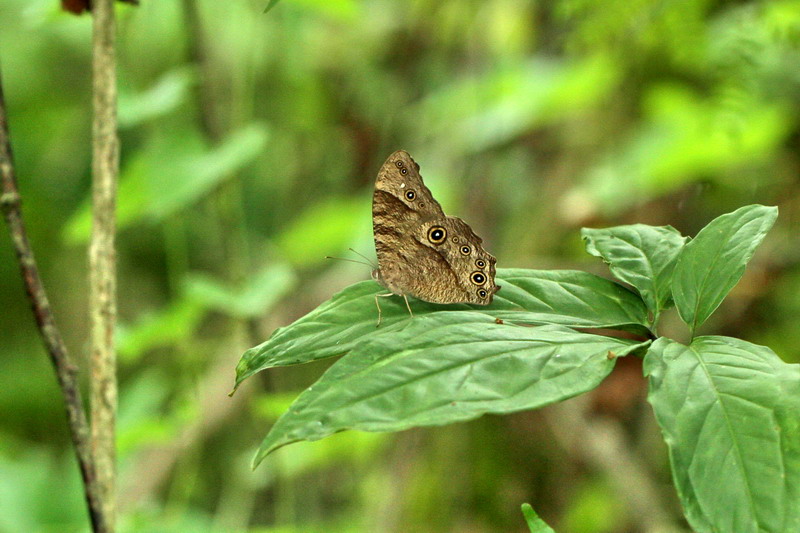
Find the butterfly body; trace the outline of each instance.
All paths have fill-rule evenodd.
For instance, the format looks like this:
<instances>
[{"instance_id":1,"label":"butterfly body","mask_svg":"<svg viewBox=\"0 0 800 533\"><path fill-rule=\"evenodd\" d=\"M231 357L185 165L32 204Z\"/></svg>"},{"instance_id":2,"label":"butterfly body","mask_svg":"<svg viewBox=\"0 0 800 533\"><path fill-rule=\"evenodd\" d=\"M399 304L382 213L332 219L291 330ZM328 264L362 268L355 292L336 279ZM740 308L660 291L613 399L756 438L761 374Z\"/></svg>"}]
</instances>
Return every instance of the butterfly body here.
<instances>
[{"instance_id":1,"label":"butterfly body","mask_svg":"<svg viewBox=\"0 0 800 533\"><path fill-rule=\"evenodd\" d=\"M378 265L372 277L394 294L413 297L433 303L470 303L484 305L491 303L493 295L499 288L494 281L496 259L482 248L480 239L465 222L458 218L446 216L441 207L424 184L419 173L419 167L407 152L400 150L392 154L381 167L376 181L373 199L373 226Z\"/></svg>"}]
</instances>

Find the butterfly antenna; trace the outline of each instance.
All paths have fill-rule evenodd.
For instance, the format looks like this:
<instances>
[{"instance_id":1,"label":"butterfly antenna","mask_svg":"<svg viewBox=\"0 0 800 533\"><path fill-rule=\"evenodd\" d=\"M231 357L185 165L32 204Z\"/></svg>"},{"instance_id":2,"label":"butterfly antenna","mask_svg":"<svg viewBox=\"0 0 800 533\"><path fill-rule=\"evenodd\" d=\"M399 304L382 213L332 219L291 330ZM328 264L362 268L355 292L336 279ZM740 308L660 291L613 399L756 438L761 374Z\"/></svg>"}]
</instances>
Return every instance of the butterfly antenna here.
<instances>
[{"instance_id":1,"label":"butterfly antenna","mask_svg":"<svg viewBox=\"0 0 800 533\"><path fill-rule=\"evenodd\" d=\"M349 250L367 261L372 268L375 269L378 267L374 264L371 259L362 254L351 247Z\"/></svg>"},{"instance_id":2,"label":"butterfly antenna","mask_svg":"<svg viewBox=\"0 0 800 533\"><path fill-rule=\"evenodd\" d=\"M326 259L332 259L345 261L360 264L373 268L375 267L371 263L367 263L363 261L356 260L347 258L343 258L330 256L326 256Z\"/></svg>"}]
</instances>

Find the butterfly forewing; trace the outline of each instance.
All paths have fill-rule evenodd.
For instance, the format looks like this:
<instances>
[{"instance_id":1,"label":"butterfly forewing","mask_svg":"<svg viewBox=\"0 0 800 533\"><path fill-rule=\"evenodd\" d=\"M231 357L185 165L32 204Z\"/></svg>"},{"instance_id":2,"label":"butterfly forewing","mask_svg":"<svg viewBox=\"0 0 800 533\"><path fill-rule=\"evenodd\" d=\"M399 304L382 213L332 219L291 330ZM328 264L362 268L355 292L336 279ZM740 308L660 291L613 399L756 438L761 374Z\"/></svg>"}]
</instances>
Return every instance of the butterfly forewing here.
<instances>
[{"instance_id":1,"label":"butterfly forewing","mask_svg":"<svg viewBox=\"0 0 800 533\"><path fill-rule=\"evenodd\" d=\"M388 158L379 171L373 198L373 228L379 267L376 278L393 293L412 296L433 303L451 303L462 302L489 304L497 287L494 282L495 270L495 258L481 247L481 240L462 219L446 216L441 207L424 184L419 173L419 167L406 151L397 151Z\"/></svg>"}]
</instances>

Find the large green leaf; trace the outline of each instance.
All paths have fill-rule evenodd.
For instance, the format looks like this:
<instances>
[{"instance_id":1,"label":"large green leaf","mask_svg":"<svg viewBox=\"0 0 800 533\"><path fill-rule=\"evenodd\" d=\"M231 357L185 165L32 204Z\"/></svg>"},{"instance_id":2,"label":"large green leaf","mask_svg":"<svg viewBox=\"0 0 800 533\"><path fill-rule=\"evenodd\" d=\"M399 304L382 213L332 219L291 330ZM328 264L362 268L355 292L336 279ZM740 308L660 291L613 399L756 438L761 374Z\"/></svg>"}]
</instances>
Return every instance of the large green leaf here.
<instances>
[{"instance_id":1,"label":"large green leaf","mask_svg":"<svg viewBox=\"0 0 800 533\"><path fill-rule=\"evenodd\" d=\"M678 258L673 275L672 291L676 306L683 321L690 327L692 334L716 309L733 286L738 282L755 250L774 223L778 213L777 208L758 205L750 205L718 217L699 232L695 239L686 244Z\"/></svg>"},{"instance_id":2,"label":"large green leaf","mask_svg":"<svg viewBox=\"0 0 800 533\"><path fill-rule=\"evenodd\" d=\"M450 311L433 313L417 317L400 328L375 334L333 365L317 382L302 393L290 408L276 423L261 445L254 462L258 463L270 452L284 445L303 440L317 440L346 429L369 431L398 431L417 426L440 425L475 418L485 413L506 413L539 407L571 397L594 388L613 368L616 356L625 355L647 343L577 332L560 326L527 327L496 323L493 317L478 312Z\"/></svg>"},{"instance_id":3,"label":"large green leaf","mask_svg":"<svg viewBox=\"0 0 800 533\"><path fill-rule=\"evenodd\" d=\"M535 324L558 324L566 326L587 328L638 327L645 332L646 314L645 306L639 297L616 283L587 273L575 271L545 271L514 269L499 269L498 282L502 287L490 306L473 306L465 304L439 305L411 299L410 304L415 317L446 309L459 310L473 309L504 320ZM236 385L254 373L266 368L302 363L345 353L377 332L407 326L409 314L401 297L380 298L383 319L380 330L376 329L377 319L375 294L386 294L387 290L371 280L348 287L310 313L290 325L276 330L269 340L245 352L237 367Z\"/></svg>"},{"instance_id":4,"label":"large green leaf","mask_svg":"<svg viewBox=\"0 0 800 533\"><path fill-rule=\"evenodd\" d=\"M800 531L800 365L784 363L768 348L733 338L712 336L695 338L689 347L662 337L656 341L645 355L644 370L650 381L649 399L668 446L674 480L687 517L696 532L734 531L738 533L779 532Z\"/></svg>"},{"instance_id":5,"label":"large green leaf","mask_svg":"<svg viewBox=\"0 0 800 533\"><path fill-rule=\"evenodd\" d=\"M603 259L617 278L631 285L637 289L653 315L655 324L661 311L667 307L671 300L671 280L676 260L686 240L679 232L670 226L657 227L640 224L600 229L585 228L581 230L582 237L586 242L586 248L589 253Z\"/></svg>"}]
</instances>

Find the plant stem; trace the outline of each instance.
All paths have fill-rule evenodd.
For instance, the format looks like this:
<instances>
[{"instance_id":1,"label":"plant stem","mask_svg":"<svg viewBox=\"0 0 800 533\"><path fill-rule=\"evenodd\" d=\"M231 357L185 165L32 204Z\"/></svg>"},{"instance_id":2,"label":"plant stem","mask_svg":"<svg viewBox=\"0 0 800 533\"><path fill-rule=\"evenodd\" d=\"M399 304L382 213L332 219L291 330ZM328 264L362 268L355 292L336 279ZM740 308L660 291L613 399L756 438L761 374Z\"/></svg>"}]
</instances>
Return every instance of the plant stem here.
<instances>
[{"instance_id":1,"label":"plant stem","mask_svg":"<svg viewBox=\"0 0 800 533\"><path fill-rule=\"evenodd\" d=\"M90 317L91 337L91 406L92 448L95 465L102 492L103 511L113 532L116 514L115 473L115 428L117 393L114 333L117 312L116 305L115 215L119 160L116 108L117 98L115 52L115 25L113 0L94 0L93 5L93 150L92 173L93 221L89 252Z\"/></svg>"},{"instance_id":2,"label":"plant stem","mask_svg":"<svg viewBox=\"0 0 800 533\"><path fill-rule=\"evenodd\" d=\"M74 446L84 486L84 494L87 504L93 531L104 533L110 531L108 516L103 513L102 494L92 458L90 443L90 431L77 378L78 369L71 359L52 313L47 295L39 275L36 260L28 239L22 215L21 199L17 186L2 84L0 79L0 178L2 182L2 194L0 204L10 232L26 290L36 322L57 377L64 399L70 436Z\"/></svg>"}]
</instances>

